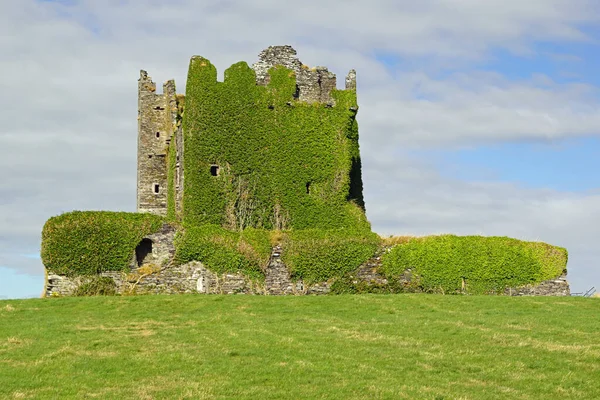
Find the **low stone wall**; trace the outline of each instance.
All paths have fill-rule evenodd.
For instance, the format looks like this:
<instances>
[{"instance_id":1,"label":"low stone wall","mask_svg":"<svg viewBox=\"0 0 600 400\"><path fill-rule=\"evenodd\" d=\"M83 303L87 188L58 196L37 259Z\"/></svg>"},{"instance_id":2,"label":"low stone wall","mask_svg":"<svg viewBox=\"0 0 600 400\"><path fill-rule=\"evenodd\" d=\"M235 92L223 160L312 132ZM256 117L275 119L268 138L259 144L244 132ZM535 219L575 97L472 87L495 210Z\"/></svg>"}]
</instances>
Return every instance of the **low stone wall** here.
<instances>
[{"instance_id":1,"label":"low stone wall","mask_svg":"<svg viewBox=\"0 0 600 400\"><path fill-rule=\"evenodd\" d=\"M116 292L120 294L149 294L202 293L215 294L256 293L262 292L260 287L242 274L225 274L218 276L204 267L202 263L194 262L179 266L172 266L153 271L143 267L133 270L129 273L117 272L103 272L100 276L112 278L115 284ZM45 293L47 297L72 296L80 285L90 280L90 277L68 277L49 273Z\"/></svg>"},{"instance_id":2,"label":"low stone wall","mask_svg":"<svg viewBox=\"0 0 600 400\"><path fill-rule=\"evenodd\" d=\"M566 278L566 274L554 279L545 281L535 285L529 285L516 288L509 288L505 290L505 295L514 296L570 296L570 288Z\"/></svg>"},{"instance_id":3,"label":"low stone wall","mask_svg":"<svg viewBox=\"0 0 600 400\"><path fill-rule=\"evenodd\" d=\"M273 247L263 282L254 281L240 273L216 274L197 261L178 266L167 264L172 258L174 250L172 243L175 231L165 228L156 234L149 236L153 243L152 251L141 260L137 258L132 264L129 272L103 272L100 276L113 278L116 292L120 294L196 293L215 294L299 295L313 294L318 295L330 293L333 282L322 282L306 286L301 280L293 282L288 269L281 259L281 246ZM539 284L507 289L503 294L511 296L570 296L570 291L566 275ZM382 254L387 250L383 248L369 260L357 268L349 277L352 282L382 289L391 284L386 277L379 273ZM66 277L49 272L46 288L46 296L70 296L74 294L78 286L90 280L90 277ZM419 291L410 285L414 278L411 270L407 270L395 284L399 283L406 287L411 287L411 291Z\"/></svg>"}]
</instances>

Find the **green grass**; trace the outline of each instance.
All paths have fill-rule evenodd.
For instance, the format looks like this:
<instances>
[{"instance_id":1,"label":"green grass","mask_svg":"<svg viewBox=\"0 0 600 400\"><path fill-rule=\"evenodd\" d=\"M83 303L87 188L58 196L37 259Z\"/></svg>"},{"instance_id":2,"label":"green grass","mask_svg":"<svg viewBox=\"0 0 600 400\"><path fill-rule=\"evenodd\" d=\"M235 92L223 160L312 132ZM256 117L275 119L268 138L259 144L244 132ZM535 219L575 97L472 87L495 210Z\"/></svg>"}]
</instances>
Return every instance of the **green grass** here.
<instances>
[{"instance_id":1,"label":"green grass","mask_svg":"<svg viewBox=\"0 0 600 400\"><path fill-rule=\"evenodd\" d=\"M180 295L158 296L39 299L0 302L0 399L69 399L73 398L138 399L478 399L600 399L600 299L569 298L528 298L422 295L374 295L311 297L227 296Z\"/></svg>"}]
</instances>

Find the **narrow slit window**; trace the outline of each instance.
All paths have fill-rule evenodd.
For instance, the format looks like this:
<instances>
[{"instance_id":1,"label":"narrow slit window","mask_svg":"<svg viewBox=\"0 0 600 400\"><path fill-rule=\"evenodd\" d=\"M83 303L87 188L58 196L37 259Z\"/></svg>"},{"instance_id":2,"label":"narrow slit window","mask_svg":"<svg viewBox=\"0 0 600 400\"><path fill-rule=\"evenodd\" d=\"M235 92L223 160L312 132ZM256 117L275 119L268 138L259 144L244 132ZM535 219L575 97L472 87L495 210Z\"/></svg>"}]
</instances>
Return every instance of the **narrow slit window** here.
<instances>
[{"instance_id":1,"label":"narrow slit window","mask_svg":"<svg viewBox=\"0 0 600 400\"><path fill-rule=\"evenodd\" d=\"M160 138L160 132L156 132L156 138Z\"/></svg>"},{"instance_id":2,"label":"narrow slit window","mask_svg":"<svg viewBox=\"0 0 600 400\"><path fill-rule=\"evenodd\" d=\"M218 176L219 172L219 166L217 165L211 165L210 170L211 177L212 176Z\"/></svg>"},{"instance_id":3,"label":"narrow slit window","mask_svg":"<svg viewBox=\"0 0 600 400\"><path fill-rule=\"evenodd\" d=\"M154 193L157 194L159 193L160 188L159 184L154 184Z\"/></svg>"},{"instance_id":4,"label":"narrow slit window","mask_svg":"<svg viewBox=\"0 0 600 400\"><path fill-rule=\"evenodd\" d=\"M310 182L307 182L306 185L306 193L309 194L310 192Z\"/></svg>"}]
</instances>

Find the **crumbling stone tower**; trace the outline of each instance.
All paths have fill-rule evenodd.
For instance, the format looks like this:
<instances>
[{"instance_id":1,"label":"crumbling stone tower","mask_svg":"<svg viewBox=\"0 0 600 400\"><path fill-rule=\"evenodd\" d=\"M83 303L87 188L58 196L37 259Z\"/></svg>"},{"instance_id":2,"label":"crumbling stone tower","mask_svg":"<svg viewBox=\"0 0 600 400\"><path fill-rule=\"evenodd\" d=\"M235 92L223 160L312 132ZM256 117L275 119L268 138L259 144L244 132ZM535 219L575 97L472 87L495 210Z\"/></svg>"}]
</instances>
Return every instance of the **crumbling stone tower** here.
<instances>
[{"instance_id":1,"label":"crumbling stone tower","mask_svg":"<svg viewBox=\"0 0 600 400\"><path fill-rule=\"evenodd\" d=\"M141 70L138 85L138 143L137 166L137 212L148 212L160 215L166 215L167 205L167 161L168 147L174 132L177 114L176 88L173 80L167 81L163 86L163 94L156 94L156 85L148 75L146 71Z\"/></svg>"},{"instance_id":2,"label":"crumbling stone tower","mask_svg":"<svg viewBox=\"0 0 600 400\"><path fill-rule=\"evenodd\" d=\"M291 46L272 46L262 51L252 68L242 62L227 68L224 82L216 82L216 68L206 59L195 55L191 60L185 96L176 93L174 81L165 82L162 94L157 94L155 85L145 71L141 71L139 85L137 211L178 218L193 225L214 224L235 230L251 227L274 229L324 227L351 227L359 214L364 215L356 114L356 74L352 69L346 78L344 91L336 89L336 76L325 67L310 68L302 63ZM359 213L352 211L351 207L358 207Z\"/></svg>"}]
</instances>

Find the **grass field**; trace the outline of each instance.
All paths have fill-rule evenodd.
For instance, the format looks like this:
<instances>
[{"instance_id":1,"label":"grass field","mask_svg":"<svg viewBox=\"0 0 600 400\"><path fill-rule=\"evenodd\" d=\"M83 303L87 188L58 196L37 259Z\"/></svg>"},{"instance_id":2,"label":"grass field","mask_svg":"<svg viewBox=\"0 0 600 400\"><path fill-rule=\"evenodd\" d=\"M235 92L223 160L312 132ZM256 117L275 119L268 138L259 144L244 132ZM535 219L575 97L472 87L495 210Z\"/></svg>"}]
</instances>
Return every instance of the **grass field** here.
<instances>
[{"instance_id":1,"label":"grass field","mask_svg":"<svg viewBox=\"0 0 600 400\"><path fill-rule=\"evenodd\" d=\"M600 299L568 298L529 298L423 295L374 295L305 297L180 295L164 296L72 298L0 301L0 399L60 399L83 398L116 399L486 399L600 399Z\"/></svg>"}]
</instances>

